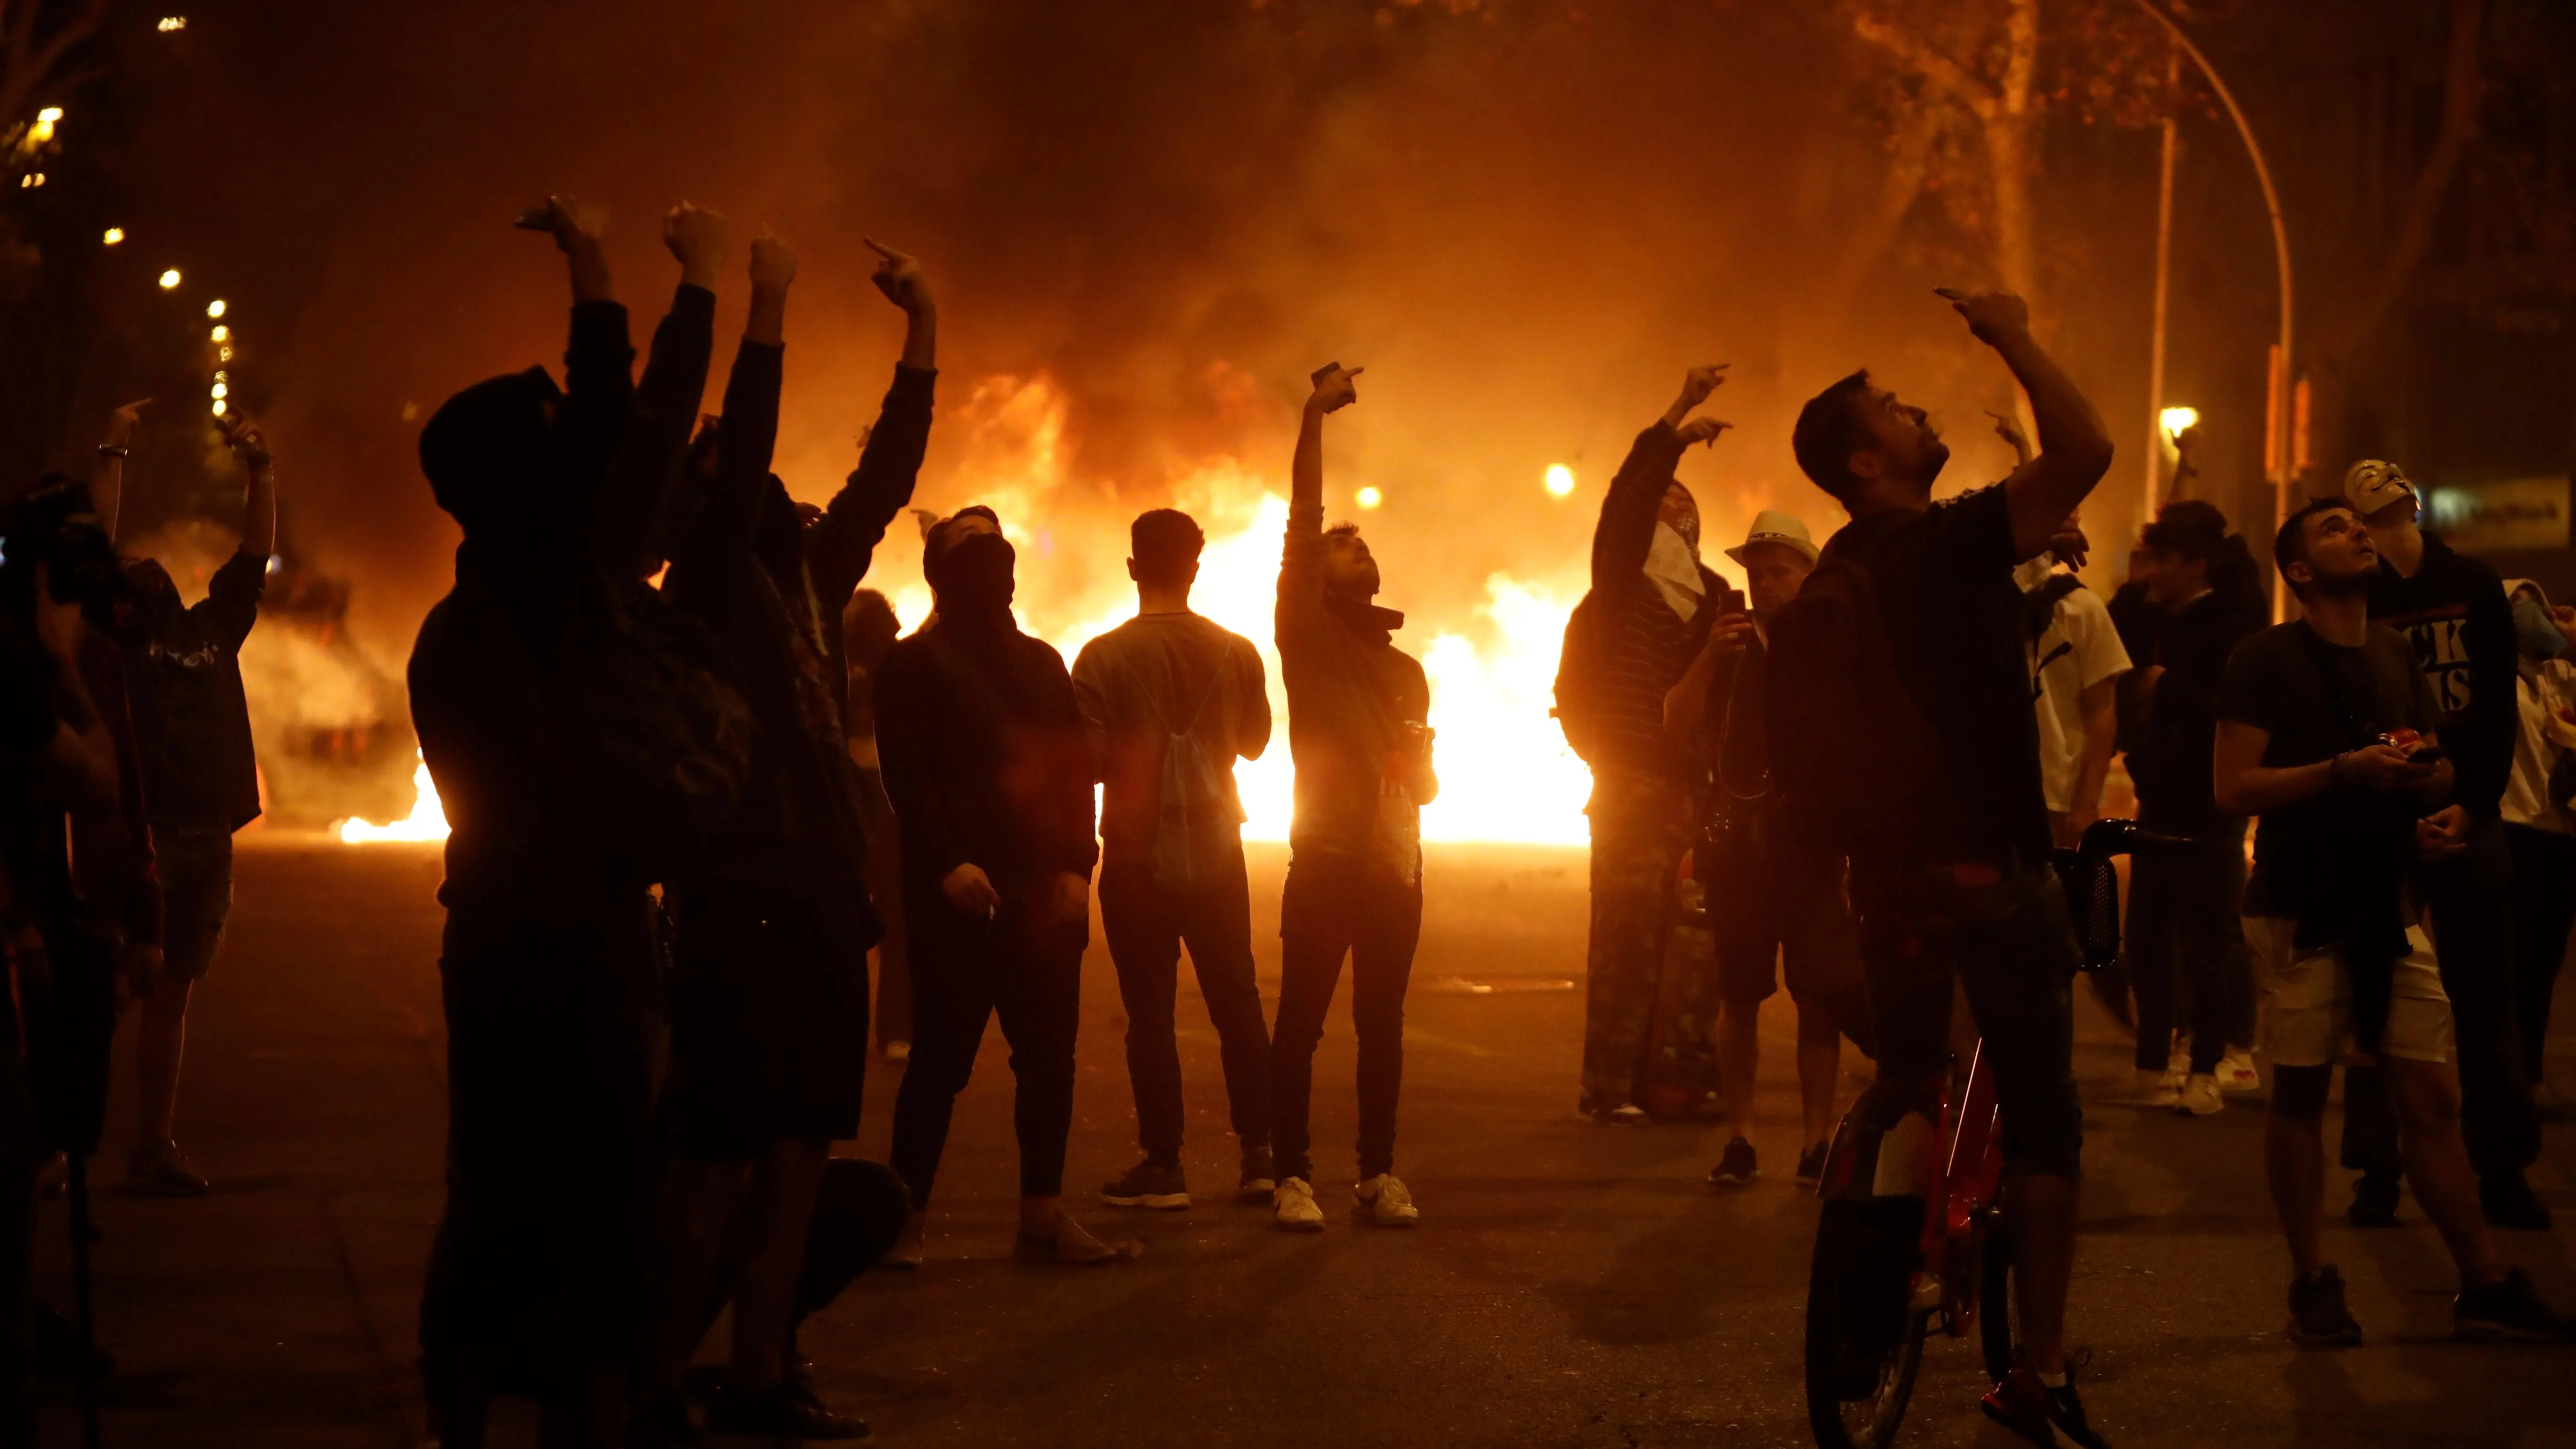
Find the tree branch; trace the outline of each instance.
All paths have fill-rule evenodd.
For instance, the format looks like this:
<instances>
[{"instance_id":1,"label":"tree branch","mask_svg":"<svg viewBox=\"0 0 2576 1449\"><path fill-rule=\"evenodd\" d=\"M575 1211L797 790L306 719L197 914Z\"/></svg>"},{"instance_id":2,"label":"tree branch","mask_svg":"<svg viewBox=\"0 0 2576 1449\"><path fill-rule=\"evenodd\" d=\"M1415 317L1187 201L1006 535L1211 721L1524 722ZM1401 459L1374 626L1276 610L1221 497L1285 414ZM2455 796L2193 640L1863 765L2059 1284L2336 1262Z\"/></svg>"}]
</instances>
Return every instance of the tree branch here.
<instances>
[{"instance_id":1,"label":"tree branch","mask_svg":"<svg viewBox=\"0 0 2576 1449\"><path fill-rule=\"evenodd\" d=\"M1982 122L1992 123L2000 104L1995 92L1945 55L1864 11L1856 11L1852 18L1853 32L1862 40L1885 51L1903 65L1941 89L1951 94Z\"/></svg>"}]
</instances>

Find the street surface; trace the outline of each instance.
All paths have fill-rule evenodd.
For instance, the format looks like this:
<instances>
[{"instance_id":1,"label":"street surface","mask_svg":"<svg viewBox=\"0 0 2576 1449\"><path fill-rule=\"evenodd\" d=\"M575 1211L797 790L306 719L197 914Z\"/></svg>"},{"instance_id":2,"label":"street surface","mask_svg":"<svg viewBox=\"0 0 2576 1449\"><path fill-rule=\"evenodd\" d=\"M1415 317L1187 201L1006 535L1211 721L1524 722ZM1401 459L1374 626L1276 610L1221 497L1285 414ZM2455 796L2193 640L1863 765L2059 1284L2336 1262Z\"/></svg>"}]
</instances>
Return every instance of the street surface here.
<instances>
[{"instance_id":1,"label":"street surface","mask_svg":"<svg viewBox=\"0 0 2576 1449\"><path fill-rule=\"evenodd\" d=\"M1429 911L1411 999L1399 1169L1424 1209L1417 1232L1370 1230L1348 1221L1353 1059L1345 990L1316 1068L1319 1192L1334 1220L1320 1238L1280 1234L1262 1210L1236 1207L1215 1040L1186 973L1181 1010L1198 1206L1183 1214L1117 1213L1088 1195L1135 1156L1115 980L1097 943L1088 962L1069 1201L1091 1224L1148 1242L1142 1262L1092 1271L1011 1262L1014 1180L1006 1057L996 1031L961 1107L921 1272L870 1276L807 1332L827 1401L870 1418L886 1445L1623 1448L1806 1444L1798 1362L1813 1205L1789 1180L1797 1147L1786 997L1765 1013L1760 1181L1730 1194L1703 1184L1726 1134L1719 1127L1597 1128L1574 1118L1586 894L1581 851L1435 846L1428 868ZM434 848L305 843L245 836L232 932L196 1007L179 1135L218 1188L193 1203L100 1194L99 1317L120 1365L105 1426L111 1446L412 1446L418 1442L414 1307L440 1191L443 1060ZM2357 1352L2299 1354L2281 1337L2286 1266L2259 1175L2259 1110L2245 1097L2206 1121L2122 1105L2129 1047L2085 1000L2077 1064L2088 1094L2085 1231L2074 1289L2074 1338L2095 1353L2085 1387L2095 1420L2119 1445L2576 1445L2576 1349L2447 1343L2450 1268L2411 1198L2401 1231L2328 1233L2372 1345ZM1927 1447L2012 1444L1974 1411L1980 1376L1972 1344L1937 1342L1928 1351L1906 1442ZM2576 1127L2557 1127L2533 1181L2564 1223L2561 1235L2505 1235L2553 1300L2576 1305ZM1255 944L1275 1003L1280 846L1254 848ZM879 1066L856 1154L882 1157L898 1068ZM121 1178L132 1113L122 1080L98 1177ZM67 1304L60 1207L40 1227L47 1290ZM2554 1062L2562 1091L2576 1088L2576 1022L2563 1008ZM67 1405L49 1410L48 1444L78 1442ZM532 1416L518 1416L501 1442L532 1443Z\"/></svg>"}]
</instances>

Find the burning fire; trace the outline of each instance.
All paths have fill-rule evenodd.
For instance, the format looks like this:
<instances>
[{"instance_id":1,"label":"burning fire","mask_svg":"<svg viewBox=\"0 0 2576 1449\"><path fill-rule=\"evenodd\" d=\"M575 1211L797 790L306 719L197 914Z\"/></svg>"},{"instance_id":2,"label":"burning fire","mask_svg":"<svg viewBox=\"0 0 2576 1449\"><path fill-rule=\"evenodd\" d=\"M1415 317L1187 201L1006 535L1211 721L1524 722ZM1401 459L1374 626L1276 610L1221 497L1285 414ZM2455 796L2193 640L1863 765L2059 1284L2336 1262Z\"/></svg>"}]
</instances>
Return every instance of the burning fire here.
<instances>
[{"instance_id":1,"label":"burning fire","mask_svg":"<svg viewBox=\"0 0 2576 1449\"><path fill-rule=\"evenodd\" d=\"M340 821L335 828L336 837L344 843L410 842L433 842L445 840L451 831L424 758L417 767L413 778L417 796L409 814L401 820L383 824L354 819Z\"/></svg>"}]
</instances>

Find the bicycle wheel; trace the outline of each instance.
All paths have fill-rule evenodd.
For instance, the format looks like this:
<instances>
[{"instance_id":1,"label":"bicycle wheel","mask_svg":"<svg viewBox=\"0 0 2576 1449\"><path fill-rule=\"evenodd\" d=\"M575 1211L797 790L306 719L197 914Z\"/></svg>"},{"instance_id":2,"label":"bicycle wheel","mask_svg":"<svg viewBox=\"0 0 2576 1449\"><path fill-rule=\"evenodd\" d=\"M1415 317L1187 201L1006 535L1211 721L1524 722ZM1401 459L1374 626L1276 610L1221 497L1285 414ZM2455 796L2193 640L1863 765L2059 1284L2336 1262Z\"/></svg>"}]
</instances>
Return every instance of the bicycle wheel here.
<instances>
[{"instance_id":1,"label":"bicycle wheel","mask_svg":"<svg viewBox=\"0 0 2576 1449\"><path fill-rule=\"evenodd\" d=\"M2017 1311L2012 1291L2013 1245L2009 1234L1998 1220L1987 1227L1981 1244L1980 1291L1980 1333L1982 1353L1990 1380L1999 1383L2018 1360Z\"/></svg>"},{"instance_id":2,"label":"bicycle wheel","mask_svg":"<svg viewBox=\"0 0 2576 1449\"><path fill-rule=\"evenodd\" d=\"M1807 1304L1805 1350L1805 1381L1812 1430L1820 1449L1883 1449L1893 1443L1916 1379L1930 1316L1911 1308L1911 1277L1919 1251L1924 1205L1920 1198L1826 1200L1820 1215Z\"/></svg>"}]
</instances>

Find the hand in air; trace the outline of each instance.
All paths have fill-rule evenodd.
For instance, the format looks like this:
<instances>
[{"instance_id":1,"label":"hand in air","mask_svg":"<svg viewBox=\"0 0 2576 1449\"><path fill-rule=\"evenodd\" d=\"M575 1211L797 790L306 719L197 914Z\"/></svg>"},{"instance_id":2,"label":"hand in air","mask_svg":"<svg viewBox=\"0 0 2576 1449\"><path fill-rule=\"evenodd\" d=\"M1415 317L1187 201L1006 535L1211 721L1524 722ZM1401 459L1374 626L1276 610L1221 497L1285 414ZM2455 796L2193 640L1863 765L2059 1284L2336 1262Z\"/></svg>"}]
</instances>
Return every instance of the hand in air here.
<instances>
[{"instance_id":1,"label":"hand in air","mask_svg":"<svg viewBox=\"0 0 2576 1449\"><path fill-rule=\"evenodd\" d=\"M119 406L111 414L105 442L109 447L127 446L140 428L140 410L149 405L153 399L144 398Z\"/></svg>"},{"instance_id":2,"label":"hand in air","mask_svg":"<svg viewBox=\"0 0 2576 1449\"><path fill-rule=\"evenodd\" d=\"M863 238L864 244L880 258L870 280L888 300L909 314L930 310L935 304L923 270L916 257L883 245L870 238Z\"/></svg>"},{"instance_id":3,"label":"hand in air","mask_svg":"<svg viewBox=\"0 0 2576 1449\"><path fill-rule=\"evenodd\" d=\"M226 445L246 466L265 467L271 460L264 436L255 420L243 412L232 411L213 417L213 423Z\"/></svg>"},{"instance_id":4,"label":"hand in air","mask_svg":"<svg viewBox=\"0 0 2576 1449\"><path fill-rule=\"evenodd\" d=\"M584 246L595 247L608 229L611 214L605 206L562 195L549 195L545 205L522 214L516 224L524 229L545 231L553 235L559 247L567 253Z\"/></svg>"},{"instance_id":5,"label":"hand in air","mask_svg":"<svg viewBox=\"0 0 2576 1449\"><path fill-rule=\"evenodd\" d=\"M1001 903L998 893L982 869L975 864L965 863L956 867L941 881L941 890L950 904L960 911L990 919Z\"/></svg>"},{"instance_id":6,"label":"hand in air","mask_svg":"<svg viewBox=\"0 0 2576 1449\"><path fill-rule=\"evenodd\" d=\"M1356 401L1355 378L1365 371L1364 367L1342 369L1337 366L1316 382L1309 406L1322 413L1331 413Z\"/></svg>"},{"instance_id":7,"label":"hand in air","mask_svg":"<svg viewBox=\"0 0 2576 1449\"><path fill-rule=\"evenodd\" d=\"M797 257L792 248L765 228L751 243L749 273L755 292L783 293L794 280L797 272Z\"/></svg>"},{"instance_id":8,"label":"hand in air","mask_svg":"<svg viewBox=\"0 0 2576 1449\"><path fill-rule=\"evenodd\" d=\"M1702 404L1726 381L1726 372L1731 364L1721 363L1693 367L1687 370L1677 403L1678 407L1685 412Z\"/></svg>"},{"instance_id":9,"label":"hand in air","mask_svg":"<svg viewBox=\"0 0 2576 1449\"><path fill-rule=\"evenodd\" d=\"M1989 292L1961 295L1945 291L1944 295L1967 322L1973 335L1991 345L2002 339L2027 332L2029 327L2028 306L2020 296L2011 293Z\"/></svg>"},{"instance_id":10,"label":"hand in air","mask_svg":"<svg viewBox=\"0 0 2576 1449\"><path fill-rule=\"evenodd\" d=\"M1747 649L1757 636L1756 625L1746 614L1730 613L1714 621L1704 648L1713 653L1736 653Z\"/></svg>"},{"instance_id":11,"label":"hand in air","mask_svg":"<svg viewBox=\"0 0 2576 1449\"><path fill-rule=\"evenodd\" d=\"M665 246L682 267L685 280L697 285L711 287L729 252L731 222L724 215L683 201L669 211L663 220L662 235Z\"/></svg>"},{"instance_id":12,"label":"hand in air","mask_svg":"<svg viewBox=\"0 0 2576 1449\"><path fill-rule=\"evenodd\" d=\"M1996 421L1996 434L2013 448L2017 456L2027 458L2032 451L2026 437L2015 418L2008 414L1987 410L1987 415Z\"/></svg>"},{"instance_id":13,"label":"hand in air","mask_svg":"<svg viewBox=\"0 0 2576 1449\"><path fill-rule=\"evenodd\" d=\"M1685 448L1704 443L1712 445L1719 435L1733 426L1730 422L1708 417L1690 418L1674 430Z\"/></svg>"},{"instance_id":14,"label":"hand in air","mask_svg":"<svg viewBox=\"0 0 2576 1449\"><path fill-rule=\"evenodd\" d=\"M2051 537L2048 551L2058 560L2080 571L2089 557L2089 540L2080 527L2071 522Z\"/></svg>"}]
</instances>

